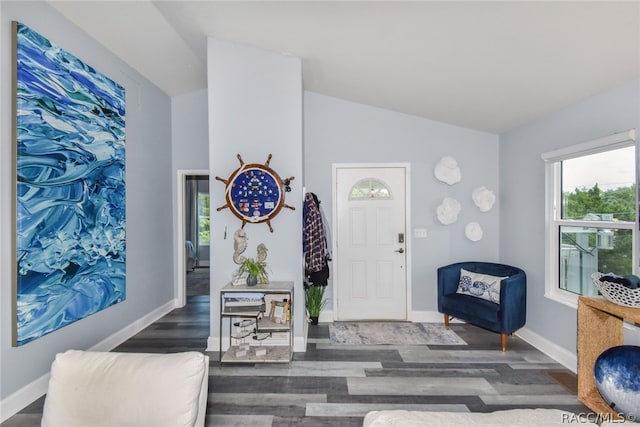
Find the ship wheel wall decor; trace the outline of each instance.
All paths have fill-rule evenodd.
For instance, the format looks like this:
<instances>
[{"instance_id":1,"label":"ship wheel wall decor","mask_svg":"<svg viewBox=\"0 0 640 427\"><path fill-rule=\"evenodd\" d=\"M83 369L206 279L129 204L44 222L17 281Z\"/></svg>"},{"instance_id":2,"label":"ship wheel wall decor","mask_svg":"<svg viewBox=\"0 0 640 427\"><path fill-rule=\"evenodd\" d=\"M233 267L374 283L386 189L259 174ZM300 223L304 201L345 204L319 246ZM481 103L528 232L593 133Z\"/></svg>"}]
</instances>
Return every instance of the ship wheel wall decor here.
<instances>
[{"instance_id":1,"label":"ship wheel wall decor","mask_svg":"<svg viewBox=\"0 0 640 427\"><path fill-rule=\"evenodd\" d=\"M285 204L285 193L290 191L290 181L295 180L293 176L282 180L278 174L269 166L272 157L270 153L265 164L252 163L246 165L238 153L237 157L241 166L233 172L227 180L216 175L215 179L224 183L226 187L225 192L226 205L217 208L217 212L227 208L242 221L242 228L247 223L259 223L266 222L271 232L273 232L270 220L278 214L283 207L293 210L296 208Z\"/></svg>"}]
</instances>

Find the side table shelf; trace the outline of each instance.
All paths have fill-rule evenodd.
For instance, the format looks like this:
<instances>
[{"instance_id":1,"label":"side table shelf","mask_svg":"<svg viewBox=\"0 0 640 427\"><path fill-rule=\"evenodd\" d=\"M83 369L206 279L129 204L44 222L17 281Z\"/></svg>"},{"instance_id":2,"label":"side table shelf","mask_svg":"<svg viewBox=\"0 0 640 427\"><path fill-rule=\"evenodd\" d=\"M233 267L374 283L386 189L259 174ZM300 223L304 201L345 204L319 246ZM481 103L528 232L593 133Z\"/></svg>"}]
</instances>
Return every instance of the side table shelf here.
<instances>
[{"instance_id":1,"label":"side table shelf","mask_svg":"<svg viewBox=\"0 0 640 427\"><path fill-rule=\"evenodd\" d=\"M613 303L601 297L590 297L580 296L578 302L578 328L577 350L578 372L578 399L596 413L611 415L619 419L618 413L609 406L599 394L594 378L594 369L595 361L601 353L609 348L624 344L623 318L634 322L640 322L640 309L627 307Z\"/></svg>"},{"instance_id":2,"label":"side table shelf","mask_svg":"<svg viewBox=\"0 0 640 427\"><path fill-rule=\"evenodd\" d=\"M287 300L291 303L293 299L293 282L283 281L274 281L267 284L254 286L235 286L230 283L220 290L220 363L287 363L291 361L293 349L293 324L292 320L277 322L270 319L269 314L270 306L258 305L226 307L225 300L248 293L253 293L263 294L263 300ZM229 326L228 348L223 352L223 325L227 321ZM290 304L290 319L293 319L293 304Z\"/></svg>"}]
</instances>

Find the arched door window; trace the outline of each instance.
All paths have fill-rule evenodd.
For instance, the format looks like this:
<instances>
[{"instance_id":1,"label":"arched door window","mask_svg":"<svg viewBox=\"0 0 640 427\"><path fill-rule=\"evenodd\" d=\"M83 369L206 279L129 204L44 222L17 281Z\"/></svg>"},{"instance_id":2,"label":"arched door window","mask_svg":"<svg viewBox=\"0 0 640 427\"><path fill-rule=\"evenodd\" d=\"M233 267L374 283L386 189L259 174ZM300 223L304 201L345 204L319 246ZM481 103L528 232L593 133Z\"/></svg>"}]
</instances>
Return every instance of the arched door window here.
<instances>
[{"instance_id":1,"label":"arched door window","mask_svg":"<svg viewBox=\"0 0 640 427\"><path fill-rule=\"evenodd\" d=\"M379 180L374 178L366 178L355 183L350 192L349 200L352 200L391 199L391 193L386 184Z\"/></svg>"}]
</instances>

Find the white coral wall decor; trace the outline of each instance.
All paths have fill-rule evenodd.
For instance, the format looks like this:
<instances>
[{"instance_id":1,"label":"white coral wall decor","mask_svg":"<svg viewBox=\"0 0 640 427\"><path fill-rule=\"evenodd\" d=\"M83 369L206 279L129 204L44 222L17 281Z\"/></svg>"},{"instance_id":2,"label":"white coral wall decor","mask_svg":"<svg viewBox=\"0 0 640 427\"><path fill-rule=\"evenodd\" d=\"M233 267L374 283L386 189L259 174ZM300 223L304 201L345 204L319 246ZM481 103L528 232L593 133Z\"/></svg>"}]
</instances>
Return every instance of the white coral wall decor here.
<instances>
[{"instance_id":1,"label":"white coral wall decor","mask_svg":"<svg viewBox=\"0 0 640 427\"><path fill-rule=\"evenodd\" d=\"M435 177L439 180L448 184L451 185L455 184L461 181L461 171L456 160L452 157L448 156L444 156L436 165L434 171Z\"/></svg>"},{"instance_id":2,"label":"white coral wall decor","mask_svg":"<svg viewBox=\"0 0 640 427\"><path fill-rule=\"evenodd\" d=\"M482 228L479 223L475 222L471 222L466 225L465 230L465 234L468 239L474 242L481 240L483 236L483 232Z\"/></svg>"},{"instance_id":3,"label":"white coral wall decor","mask_svg":"<svg viewBox=\"0 0 640 427\"><path fill-rule=\"evenodd\" d=\"M482 186L475 189L472 194L472 198L475 204L481 212L488 212L493 206L496 200L494 192L490 190L483 186Z\"/></svg>"},{"instance_id":4,"label":"white coral wall decor","mask_svg":"<svg viewBox=\"0 0 640 427\"><path fill-rule=\"evenodd\" d=\"M445 225L448 225L456 222L461 209L460 203L456 200L452 198L445 197L442 202L437 208L437 217L440 222Z\"/></svg>"}]
</instances>

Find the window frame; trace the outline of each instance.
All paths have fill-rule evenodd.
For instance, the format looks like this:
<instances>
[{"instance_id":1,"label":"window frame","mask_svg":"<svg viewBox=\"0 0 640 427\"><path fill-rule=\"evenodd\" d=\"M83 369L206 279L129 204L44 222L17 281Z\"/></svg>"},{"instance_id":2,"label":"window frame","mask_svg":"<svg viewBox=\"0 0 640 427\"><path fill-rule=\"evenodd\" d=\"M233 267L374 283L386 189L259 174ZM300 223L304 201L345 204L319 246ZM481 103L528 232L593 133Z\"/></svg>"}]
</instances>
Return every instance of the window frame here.
<instances>
[{"instance_id":1,"label":"window frame","mask_svg":"<svg viewBox=\"0 0 640 427\"><path fill-rule=\"evenodd\" d=\"M635 129L630 130L618 133L605 137L574 145L542 154L542 159L546 162L545 179L546 183L545 194L545 226L546 230L545 247L545 297L563 304L577 309L578 299L580 295L560 288L559 278L560 226L570 226L598 228L632 229L632 259L634 260L632 268L635 274L638 267L638 261L636 256L638 239L638 160L639 156ZM609 151L630 146L635 146L636 194L635 208L637 213L635 222L609 221L591 221L562 219L562 189L561 180L562 172L561 161Z\"/></svg>"}]
</instances>

